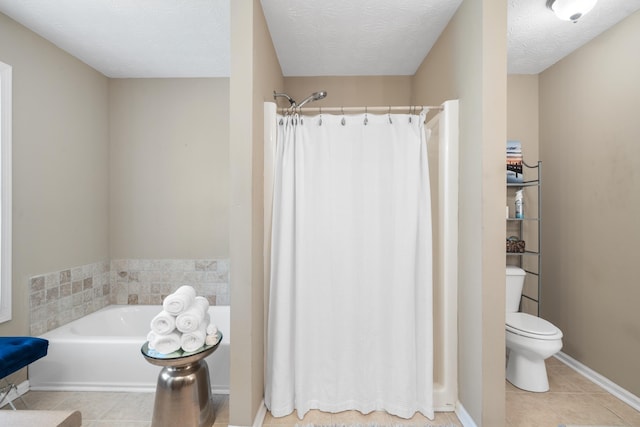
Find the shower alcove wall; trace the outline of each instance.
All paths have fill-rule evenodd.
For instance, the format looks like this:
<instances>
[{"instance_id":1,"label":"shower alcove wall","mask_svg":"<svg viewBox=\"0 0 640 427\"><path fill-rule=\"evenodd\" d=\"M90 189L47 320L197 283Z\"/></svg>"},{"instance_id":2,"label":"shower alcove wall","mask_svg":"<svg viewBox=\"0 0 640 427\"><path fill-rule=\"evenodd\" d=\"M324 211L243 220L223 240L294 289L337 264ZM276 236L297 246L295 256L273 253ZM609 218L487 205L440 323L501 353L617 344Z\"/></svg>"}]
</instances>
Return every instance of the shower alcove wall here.
<instances>
[{"instance_id":1,"label":"shower alcove wall","mask_svg":"<svg viewBox=\"0 0 640 427\"><path fill-rule=\"evenodd\" d=\"M453 100L442 103L443 109L427 123L427 128L431 130L431 136L427 143L432 202L433 239L434 335L434 407L436 411L454 411L457 400L457 271L458 211L458 100ZM274 102L264 102L264 215L265 227L264 244L265 262L264 266L265 304L268 308L270 261L273 177L277 122L277 108Z\"/></svg>"}]
</instances>

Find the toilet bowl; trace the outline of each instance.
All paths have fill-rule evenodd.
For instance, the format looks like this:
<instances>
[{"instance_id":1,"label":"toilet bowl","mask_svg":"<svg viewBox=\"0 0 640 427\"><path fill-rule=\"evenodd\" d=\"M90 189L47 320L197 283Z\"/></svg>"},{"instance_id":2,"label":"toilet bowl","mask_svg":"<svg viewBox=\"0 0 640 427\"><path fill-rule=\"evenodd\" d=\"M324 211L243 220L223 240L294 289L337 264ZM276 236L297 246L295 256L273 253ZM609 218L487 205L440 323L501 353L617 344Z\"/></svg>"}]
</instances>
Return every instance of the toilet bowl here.
<instances>
[{"instance_id":1,"label":"toilet bowl","mask_svg":"<svg viewBox=\"0 0 640 427\"><path fill-rule=\"evenodd\" d=\"M507 270L506 285L506 346L509 351L506 372L506 377L509 382L520 389L535 392L544 392L549 390L548 378L544 361L562 349L562 333L556 326L545 320L529 314L517 312L519 305L526 272L520 268L508 266Z\"/></svg>"},{"instance_id":2,"label":"toilet bowl","mask_svg":"<svg viewBox=\"0 0 640 427\"><path fill-rule=\"evenodd\" d=\"M545 359L557 353L562 347L562 332L548 321L525 313L509 313L506 317L506 346L509 350L506 374L507 381L521 389L534 392L544 392L549 390L549 386L545 363Z\"/></svg>"}]
</instances>

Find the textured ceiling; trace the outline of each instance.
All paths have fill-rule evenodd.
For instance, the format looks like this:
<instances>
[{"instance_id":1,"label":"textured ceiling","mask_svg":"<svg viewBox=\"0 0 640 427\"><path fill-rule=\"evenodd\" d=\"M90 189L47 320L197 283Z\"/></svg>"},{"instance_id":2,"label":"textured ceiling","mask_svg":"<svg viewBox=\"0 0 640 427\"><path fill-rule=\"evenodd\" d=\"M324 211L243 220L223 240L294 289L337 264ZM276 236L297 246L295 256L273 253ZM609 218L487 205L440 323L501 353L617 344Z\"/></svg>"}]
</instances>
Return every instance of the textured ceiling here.
<instances>
[{"instance_id":1,"label":"textured ceiling","mask_svg":"<svg viewBox=\"0 0 640 427\"><path fill-rule=\"evenodd\" d=\"M0 0L0 11L109 77L216 77L229 75L230 28L229 23L230 0Z\"/></svg>"},{"instance_id":2,"label":"textured ceiling","mask_svg":"<svg viewBox=\"0 0 640 427\"><path fill-rule=\"evenodd\" d=\"M0 0L0 11L109 77L220 77L230 75L230 0ZM463 0L261 0L283 73L287 76L344 75L410 75L414 73ZM600 0L592 11L575 24L558 20L545 6L546 0L508 0L508 71L512 74L537 74L640 8L640 0Z\"/></svg>"},{"instance_id":3,"label":"textured ceiling","mask_svg":"<svg viewBox=\"0 0 640 427\"><path fill-rule=\"evenodd\" d=\"M545 5L547 0L508 0L508 74L536 74L546 69L631 14L640 9L640 0L599 0L594 9L575 23L559 20Z\"/></svg>"},{"instance_id":4,"label":"textured ceiling","mask_svg":"<svg viewBox=\"0 0 640 427\"><path fill-rule=\"evenodd\" d=\"M404 0L400 1L378 0L334 0L312 1L288 0L262 0L263 9L284 76L345 75L413 75L463 0Z\"/></svg>"}]
</instances>

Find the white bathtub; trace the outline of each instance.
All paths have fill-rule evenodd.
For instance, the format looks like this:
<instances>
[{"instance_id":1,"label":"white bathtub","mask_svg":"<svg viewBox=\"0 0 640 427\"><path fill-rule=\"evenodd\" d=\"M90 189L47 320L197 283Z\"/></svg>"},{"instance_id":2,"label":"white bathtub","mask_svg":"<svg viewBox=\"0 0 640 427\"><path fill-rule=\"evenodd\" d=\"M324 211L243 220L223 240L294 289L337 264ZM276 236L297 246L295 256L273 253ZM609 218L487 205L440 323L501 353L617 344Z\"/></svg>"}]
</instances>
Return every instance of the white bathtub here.
<instances>
[{"instance_id":1,"label":"white bathtub","mask_svg":"<svg viewBox=\"0 0 640 427\"><path fill-rule=\"evenodd\" d=\"M48 355L30 365L28 372L30 387L35 390L103 391L154 391L161 367L155 366L146 361L140 351L150 327L150 320L161 311L162 306L128 305L110 305L96 312L62 326L40 336L49 340ZM213 393L225 394L229 392L230 344L230 312L228 306L210 306L209 314L223 335L222 343L214 353L205 359L208 364L212 389Z\"/></svg>"}]
</instances>

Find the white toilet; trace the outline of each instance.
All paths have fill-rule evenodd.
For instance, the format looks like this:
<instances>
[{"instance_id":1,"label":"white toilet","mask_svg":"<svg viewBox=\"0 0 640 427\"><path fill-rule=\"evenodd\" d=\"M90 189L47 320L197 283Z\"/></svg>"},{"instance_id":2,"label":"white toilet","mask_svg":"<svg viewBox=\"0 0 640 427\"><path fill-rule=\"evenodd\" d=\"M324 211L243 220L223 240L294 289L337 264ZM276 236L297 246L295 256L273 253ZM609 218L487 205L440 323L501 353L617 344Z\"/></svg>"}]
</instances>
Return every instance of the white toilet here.
<instances>
[{"instance_id":1,"label":"white toilet","mask_svg":"<svg viewBox=\"0 0 640 427\"><path fill-rule=\"evenodd\" d=\"M506 373L507 380L515 386L526 391L539 392L545 392L550 389L544 360L562 349L562 332L556 326L545 320L529 314L518 312L526 272L520 268L512 266L507 266L506 271L506 346L509 351Z\"/></svg>"}]
</instances>

